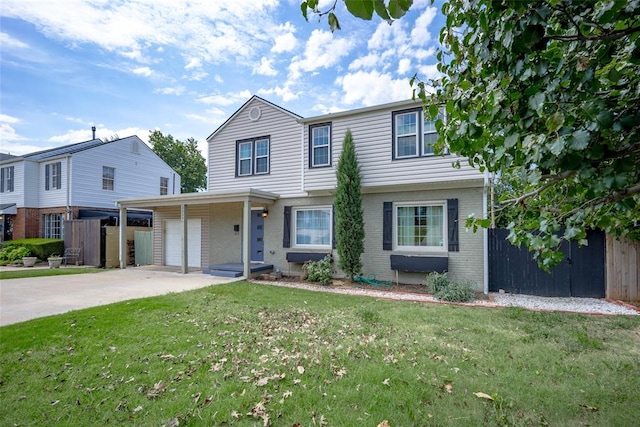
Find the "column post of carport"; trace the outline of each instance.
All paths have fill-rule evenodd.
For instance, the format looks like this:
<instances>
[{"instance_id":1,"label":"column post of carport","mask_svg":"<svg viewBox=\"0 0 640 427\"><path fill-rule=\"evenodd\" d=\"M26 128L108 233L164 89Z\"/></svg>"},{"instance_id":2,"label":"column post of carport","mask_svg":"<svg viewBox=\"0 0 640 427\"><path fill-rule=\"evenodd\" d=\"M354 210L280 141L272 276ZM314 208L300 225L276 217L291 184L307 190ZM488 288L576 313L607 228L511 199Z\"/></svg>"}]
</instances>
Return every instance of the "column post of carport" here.
<instances>
[{"instance_id":1,"label":"column post of carport","mask_svg":"<svg viewBox=\"0 0 640 427\"><path fill-rule=\"evenodd\" d=\"M182 257L181 274L188 274L188 212L186 204L181 204L181 214L182 236Z\"/></svg>"},{"instance_id":2,"label":"column post of carport","mask_svg":"<svg viewBox=\"0 0 640 427\"><path fill-rule=\"evenodd\" d=\"M126 237L127 217L127 208L121 206L119 212L119 263L121 269L125 269L127 264L127 241Z\"/></svg>"},{"instance_id":3,"label":"column post of carport","mask_svg":"<svg viewBox=\"0 0 640 427\"><path fill-rule=\"evenodd\" d=\"M243 218L242 247L243 273L244 277L245 275L245 279L250 279L251 266L250 263L250 230L251 208L251 203L249 199L244 200Z\"/></svg>"}]
</instances>

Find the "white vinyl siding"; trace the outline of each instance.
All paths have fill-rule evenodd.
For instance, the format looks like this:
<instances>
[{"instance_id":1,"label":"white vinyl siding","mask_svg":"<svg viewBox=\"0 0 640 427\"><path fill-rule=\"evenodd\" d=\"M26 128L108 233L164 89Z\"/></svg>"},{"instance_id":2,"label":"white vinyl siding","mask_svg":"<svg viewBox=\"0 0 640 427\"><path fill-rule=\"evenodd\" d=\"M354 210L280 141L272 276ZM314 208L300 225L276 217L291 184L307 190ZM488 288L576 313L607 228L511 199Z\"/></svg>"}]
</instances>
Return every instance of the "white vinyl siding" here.
<instances>
[{"instance_id":1,"label":"white vinyl siding","mask_svg":"<svg viewBox=\"0 0 640 427\"><path fill-rule=\"evenodd\" d=\"M454 154L440 155L426 155L393 160L393 130L394 126L392 112L398 110L406 110L419 104L406 103L376 110L332 118L332 168L306 168L304 175L304 190L320 194L332 192L336 185L335 167L339 158L346 129L351 130L361 172L361 183L363 191L373 191L377 188L386 187L393 191L406 189L409 185L421 190L428 183L433 189L440 186L447 187L475 186L484 179L483 174L474 168L470 167L467 160ZM309 123L305 128L305 140L308 141ZM460 169L453 167L453 163L460 160ZM305 144L305 159L308 154L308 144ZM322 116L319 120L326 121Z\"/></svg>"},{"instance_id":2,"label":"white vinyl siding","mask_svg":"<svg viewBox=\"0 0 640 427\"><path fill-rule=\"evenodd\" d=\"M294 208L292 213L293 221L293 237L294 247L319 248L326 248L330 249L332 245L332 208L330 207L314 207Z\"/></svg>"},{"instance_id":3,"label":"white vinyl siding","mask_svg":"<svg viewBox=\"0 0 640 427\"><path fill-rule=\"evenodd\" d=\"M321 124L319 125L314 125L310 127L310 132L311 138L310 145L311 161L310 167L316 167L331 166L331 124Z\"/></svg>"},{"instance_id":4,"label":"white vinyl siding","mask_svg":"<svg viewBox=\"0 0 640 427\"><path fill-rule=\"evenodd\" d=\"M446 205L444 202L430 202L428 203L408 203L398 204L394 206L394 223L395 249L401 251L405 250L414 251L446 251L447 247L446 236L447 238Z\"/></svg>"},{"instance_id":5,"label":"white vinyl siding","mask_svg":"<svg viewBox=\"0 0 640 427\"><path fill-rule=\"evenodd\" d=\"M180 177L145 144L132 137L106 143L91 149L72 154L70 205L75 206L87 206L99 208L115 208L115 200L120 199L158 195L160 178L168 176L167 194L180 194ZM117 178L113 191L95 191L102 188L103 181L102 168L95 166L104 164L105 157L109 159L110 166L116 170ZM131 153L131 143L138 142L138 154ZM64 206L64 202L56 206Z\"/></svg>"},{"instance_id":6,"label":"white vinyl siding","mask_svg":"<svg viewBox=\"0 0 640 427\"><path fill-rule=\"evenodd\" d=\"M297 117L256 97L250 101L208 139L208 191L231 191L252 188L271 192L284 196L288 194L297 194L301 193L302 143L301 125L297 123ZM269 135L268 173L238 176L237 142L262 135ZM260 108L261 112L252 117L257 118L252 120L249 113L255 108ZM263 165L266 158L258 163Z\"/></svg>"},{"instance_id":7,"label":"white vinyl siding","mask_svg":"<svg viewBox=\"0 0 640 427\"><path fill-rule=\"evenodd\" d=\"M102 189L104 190L113 191L115 187L115 168L106 166L103 166L102 179Z\"/></svg>"}]
</instances>

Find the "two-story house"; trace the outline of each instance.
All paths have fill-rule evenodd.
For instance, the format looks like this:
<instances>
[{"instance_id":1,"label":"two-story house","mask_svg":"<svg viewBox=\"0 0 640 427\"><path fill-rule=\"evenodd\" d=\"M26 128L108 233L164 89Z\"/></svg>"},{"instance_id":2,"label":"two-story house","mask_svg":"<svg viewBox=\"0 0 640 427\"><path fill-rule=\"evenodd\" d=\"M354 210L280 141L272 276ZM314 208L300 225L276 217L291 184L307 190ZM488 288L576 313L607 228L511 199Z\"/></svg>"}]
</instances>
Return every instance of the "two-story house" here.
<instances>
[{"instance_id":1,"label":"two-story house","mask_svg":"<svg viewBox=\"0 0 640 427\"><path fill-rule=\"evenodd\" d=\"M100 215L119 216L115 200L127 197L137 197L153 195L171 195L180 193L180 176L135 135L124 138L106 142L96 139L19 156L5 156L0 162L0 194L3 218L3 237L8 240L34 237L63 238L64 221Z\"/></svg>"},{"instance_id":2,"label":"two-story house","mask_svg":"<svg viewBox=\"0 0 640 427\"><path fill-rule=\"evenodd\" d=\"M474 281L478 290L486 290L487 239L485 233L464 230L464 221L469 214L486 215L486 177L455 154L433 155L433 144L437 138L434 123L424 119L420 102L404 101L313 117L304 118L254 95L224 123L208 137L209 179L207 192L164 197L150 197L119 201L122 216L130 208L145 208L154 210L154 264L181 266L184 273L190 266L222 275L237 265L246 277L262 269L278 269L287 274L302 274L302 262L332 253L337 258L333 225L333 195L336 185L336 169L346 129L351 129L361 171L365 230L365 252L362 257L364 274L402 283L421 283L429 271L447 271L453 279ZM460 167L452 167L459 160Z\"/></svg>"}]
</instances>

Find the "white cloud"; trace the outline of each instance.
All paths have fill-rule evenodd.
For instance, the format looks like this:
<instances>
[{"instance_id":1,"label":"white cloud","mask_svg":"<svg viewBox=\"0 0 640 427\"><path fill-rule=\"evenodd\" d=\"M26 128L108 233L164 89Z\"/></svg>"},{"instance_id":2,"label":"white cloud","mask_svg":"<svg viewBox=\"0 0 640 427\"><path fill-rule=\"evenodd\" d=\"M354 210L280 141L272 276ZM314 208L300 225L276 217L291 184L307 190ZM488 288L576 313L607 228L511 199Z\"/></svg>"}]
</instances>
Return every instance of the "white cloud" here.
<instances>
[{"instance_id":1,"label":"white cloud","mask_svg":"<svg viewBox=\"0 0 640 427\"><path fill-rule=\"evenodd\" d=\"M218 127L211 124L213 123L221 121L227 118L227 114L224 110L217 108L211 108L206 110L204 115L200 114L192 114L194 113L185 114L185 118L186 117L192 120L198 121L214 127L212 128Z\"/></svg>"},{"instance_id":2,"label":"white cloud","mask_svg":"<svg viewBox=\"0 0 640 427\"><path fill-rule=\"evenodd\" d=\"M132 72L137 75L141 75L146 77L150 76L153 72L152 71L149 67L139 67L133 69Z\"/></svg>"},{"instance_id":3,"label":"white cloud","mask_svg":"<svg viewBox=\"0 0 640 427\"><path fill-rule=\"evenodd\" d=\"M194 68L198 68L202 67L202 63L200 59L198 58L191 58L185 66L184 68L187 70Z\"/></svg>"},{"instance_id":4,"label":"white cloud","mask_svg":"<svg viewBox=\"0 0 640 427\"><path fill-rule=\"evenodd\" d=\"M371 52L365 56L357 58L353 61L349 65L348 69L351 71L355 71L359 69L371 69L377 66L382 62L382 57L377 53Z\"/></svg>"},{"instance_id":5,"label":"white cloud","mask_svg":"<svg viewBox=\"0 0 640 427\"><path fill-rule=\"evenodd\" d=\"M298 41L294 34L296 30L294 26L290 22L286 22L286 23L282 25L277 27L274 31L283 33L278 35L274 39L274 44L270 51L273 53L281 53L294 51L298 45Z\"/></svg>"},{"instance_id":6,"label":"white cloud","mask_svg":"<svg viewBox=\"0 0 640 427\"><path fill-rule=\"evenodd\" d=\"M364 72L364 71L353 72L337 79L336 82L342 89L344 93L343 102L348 105L359 103L367 106L411 98L412 92L408 79L395 79L389 74L384 74L377 71Z\"/></svg>"},{"instance_id":7,"label":"white cloud","mask_svg":"<svg viewBox=\"0 0 640 427\"><path fill-rule=\"evenodd\" d=\"M342 58L349 55L351 49L354 47L354 43L347 39L334 36L330 31L317 30L313 30L306 44L304 52L302 57L297 56L293 58L289 68L290 73L289 78L294 80L299 78L303 72L308 72L323 68L327 69L339 64Z\"/></svg>"},{"instance_id":8,"label":"white cloud","mask_svg":"<svg viewBox=\"0 0 640 427\"><path fill-rule=\"evenodd\" d=\"M397 69L398 74L402 75L406 75L410 70L411 72L412 65L411 61L407 58L404 58L399 61L398 66L398 71Z\"/></svg>"},{"instance_id":9,"label":"white cloud","mask_svg":"<svg viewBox=\"0 0 640 427\"><path fill-rule=\"evenodd\" d=\"M96 125L96 138L103 139L109 139L117 135L120 138L136 135L142 140L148 142L149 131L144 129L134 127L130 127L113 130L108 128L101 124ZM84 129L70 129L65 133L60 135L56 135L48 139L48 142L56 143L56 145L65 145L90 140L92 136L92 132L90 128Z\"/></svg>"},{"instance_id":10,"label":"white cloud","mask_svg":"<svg viewBox=\"0 0 640 427\"><path fill-rule=\"evenodd\" d=\"M247 100L251 97L251 93L247 90L234 93L229 93L223 94L219 93L203 96L197 99L197 102L205 104L209 104L225 106L234 104L238 102L243 102Z\"/></svg>"},{"instance_id":11,"label":"white cloud","mask_svg":"<svg viewBox=\"0 0 640 427\"><path fill-rule=\"evenodd\" d=\"M437 14L437 9L434 7L427 7L426 9L415 21L414 27L411 32L411 41L413 45L421 46L424 45L431 40L431 35L428 29L429 25L430 26Z\"/></svg>"},{"instance_id":12,"label":"white cloud","mask_svg":"<svg viewBox=\"0 0 640 427\"><path fill-rule=\"evenodd\" d=\"M15 117L0 113L0 122L5 123L15 124L20 122L20 119L19 119Z\"/></svg>"},{"instance_id":13,"label":"white cloud","mask_svg":"<svg viewBox=\"0 0 640 427\"><path fill-rule=\"evenodd\" d=\"M29 48L29 46L25 43L12 37L8 34L0 31L0 44L3 50L10 48L23 49Z\"/></svg>"},{"instance_id":14,"label":"white cloud","mask_svg":"<svg viewBox=\"0 0 640 427\"><path fill-rule=\"evenodd\" d=\"M388 49L399 50L410 45L410 41L404 27L404 22L401 20L396 20L392 26L383 21L378 25L375 32L370 38L368 42L368 48L372 50L381 50Z\"/></svg>"},{"instance_id":15,"label":"white cloud","mask_svg":"<svg viewBox=\"0 0 640 427\"><path fill-rule=\"evenodd\" d=\"M156 93L164 95L172 95L179 96L183 94L185 90L185 86L178 86L174 87L169 87L161 88L154 90L154 93Z\"/></svg>"},{"instance_id":16,"label":"white cloud","mask_svg":"<svg viewBox=\"0 0 640 427\"><path fill-rule=\"evenodd\" d=\"M259 65L255 66L252 73L261 75L270 76L274 76L278 74L277 70L273 68L273 60L267 59L266 57L262 57Z\"/></svg>"},{"instance_id":17,"label":"white cloud","mask_svg":"<svg viewBox=\"0 0 640 427\"><path fill-rule=\"evenodd\" d=\"M288 82L282 86L278 86L268 89L260 89L258 92L259 95L264 96L275 95L281 98L283 102L288 102L299 98L299 94L292 90L292 82Z\"/></svg>"}]
</instances>

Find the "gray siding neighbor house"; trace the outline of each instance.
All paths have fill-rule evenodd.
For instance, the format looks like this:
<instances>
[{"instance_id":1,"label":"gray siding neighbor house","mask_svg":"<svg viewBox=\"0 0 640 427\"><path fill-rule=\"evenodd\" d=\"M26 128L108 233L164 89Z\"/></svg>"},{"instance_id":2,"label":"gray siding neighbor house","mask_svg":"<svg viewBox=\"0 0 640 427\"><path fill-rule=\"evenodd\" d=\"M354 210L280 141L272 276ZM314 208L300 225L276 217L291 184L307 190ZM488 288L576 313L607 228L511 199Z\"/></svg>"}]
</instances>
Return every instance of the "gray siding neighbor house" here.
<instances>
[{"instance_id":1,"label":"gray siding neighbor house","mask_svg":"<svg viewBox=\"0 0 640 427\"><path fill-rule=\"evenodd\" d=\"M153 209L154 213L154 264L179 266L186 273L190 267L214 274L250 276L260 271L279 270L285 274L301 275L303 261L320 258L329 252L336 257L333 227L333 195L336 185L336 169L346 129L351 130L361 170L365 231L365 252L362 257L364 274L382 280L404 283L421 283L429 271L447 271L453 280L471 280L479 291L487 291L487 240L485 231L474 233L464 228L467 215L486 216L486 177L464 159L452 153L434 156L432 144L437 138L434 123L424 120L420 102L405 101L304 118L254 95L208 137L209 179L208 192L118 200L123 216L129 208ZM335 277L343 277L342 271L336 271Z\"/></svg>"}]
</instances>

